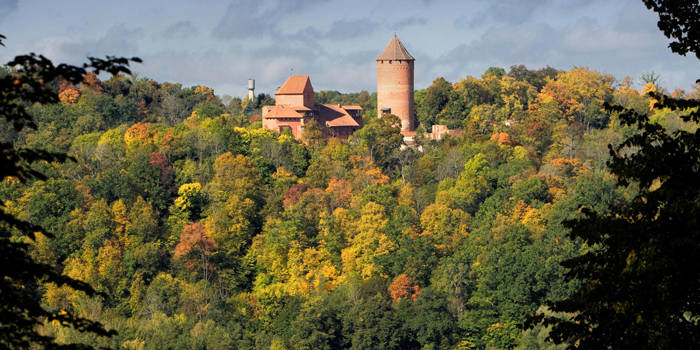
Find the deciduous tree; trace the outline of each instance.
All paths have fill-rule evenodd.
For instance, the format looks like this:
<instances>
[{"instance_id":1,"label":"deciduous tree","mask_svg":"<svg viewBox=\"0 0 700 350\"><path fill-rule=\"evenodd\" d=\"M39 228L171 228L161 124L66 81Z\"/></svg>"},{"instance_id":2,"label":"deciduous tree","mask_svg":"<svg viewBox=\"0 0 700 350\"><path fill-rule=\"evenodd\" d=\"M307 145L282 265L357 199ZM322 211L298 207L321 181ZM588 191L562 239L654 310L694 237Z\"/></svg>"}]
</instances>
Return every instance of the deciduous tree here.
<instances>
[{"instance_id":1,"label":"deciduous tree","mask_svg":"<svg viewBox=\"0 0 700 350\"><path fill-rule=\"evenodd\" d=\"M79 317L65 310L47 310L41 305L36 288L39 280L65 285L92 295L96 294L93 288L84 283L56 272L52 266L34 261L29 255L26 243L17 242L11 238L14 233L34 239L34 232L44 232L45 236L52 237L52 234L35 225L11 215L3 204L0 208L0 345L10 348L28 348L32 346L55 347L54 338L37 332L37 326L46 321L54 321L66 326L71 326L80 331L107 336L113 335L114 331L107 331L100 323ZM25 107L35 103L54 104L60 102L57 93L48 84L62 78L72 84L78 84L84 79L88 69L96 72L105 71L115 74L122 72L129 73L127 59L110 57L106 59L90 58L90 62L80 67L63 64L57 66L43 56L32 54L14 57L7 65L14 68L14 72L0 77L0 112L5 122L17 131L37 127ZM44 161L65 161L67 156L37 149L17 148L11 142L1 142L0 147L0 157L3 163L0 178L13 177L24 183L36 178L45 179L45 175L31 167L34 163ZM0 34L0 46L5 38Z\"/></svg>"}]
</instances>

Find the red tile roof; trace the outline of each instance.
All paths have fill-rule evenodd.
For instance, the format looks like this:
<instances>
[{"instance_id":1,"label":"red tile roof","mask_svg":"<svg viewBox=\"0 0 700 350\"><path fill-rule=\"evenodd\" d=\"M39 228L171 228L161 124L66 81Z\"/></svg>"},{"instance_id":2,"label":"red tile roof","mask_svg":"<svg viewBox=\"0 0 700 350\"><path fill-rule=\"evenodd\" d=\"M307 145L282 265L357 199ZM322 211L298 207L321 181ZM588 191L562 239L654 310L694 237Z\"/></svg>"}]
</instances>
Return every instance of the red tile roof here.
<instances>
[{"instance_id":1,"label":"red tile roof","mask_svg":"<svg viewBox=\"0 0 700 350\"><path fill-rule=\"evenodd\" d=\"M341 105L341 107L347 110L361 110L362 108L361 106L357 105Z\"/></svg>"},{"instance_id":2,"label":"red tile roof","mask_svg":"<svg viewBox=\"0 0 700 350\"><path fill-rule=\"evenodd\" d=\"M407 50L395 35L381 54L377 57L377 61L386 60L398 60L413 61L415 60L413 56L409 54Z\"/></svg>"},{"instance_id":3,"label":"red tile roof","mask_svg":"<svg viewBox=\"0 0 700 350\"><path fill-rule=\"evenodd\" d=\"M264 114L265 118L303 118L303 115L297 112L296 107L291 107L284 105L276 105L274 106L268 106L264 107Z\"/></svg>"},{"instance_id":4,"label":"red tile roof","mask_svg":"<svg viewBox=\"0 0 700 350\"><path fill-rule=\"evenodd\" d=\"M343 107L339 107L339 105L319 105L320 120L330 127L352 126L356 127L360 126L354 118Z\"/></svg>"},{"instance_id":5,"label":"red tile roof","mask_svg":"<svg viewBox=\"0 0 700 350\"><path fill-rule=\"evenodd\" d=\"M275 95L291 95L302 94L307 91L308 88L310 92L314 92L308 75L296 75L294 76L290 76L287 80L275 93Z\"/></svg>"}]
</instances>

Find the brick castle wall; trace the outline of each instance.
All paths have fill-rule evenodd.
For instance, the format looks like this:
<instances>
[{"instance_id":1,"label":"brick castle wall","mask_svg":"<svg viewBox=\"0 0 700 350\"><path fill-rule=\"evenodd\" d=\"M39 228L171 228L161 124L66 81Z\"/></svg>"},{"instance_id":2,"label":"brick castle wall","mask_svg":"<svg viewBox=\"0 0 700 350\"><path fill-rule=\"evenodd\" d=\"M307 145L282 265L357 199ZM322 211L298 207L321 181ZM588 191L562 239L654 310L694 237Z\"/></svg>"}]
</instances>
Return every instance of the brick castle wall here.
<instances>
[{"instance_id":1,"label":"brick castle wall","mask_svg":"<svg viewBox=\"0 0 700 350\"><path fill-rule=\"evenodd\" d=\"M401 128L402 132L415 130L414 101L414 62L402 60L381 60L377 62L377 96L378 116L381 116L381 108L391 108L391 113L398 116L401 120Z\"/></svg>"},{"instance_id":2,"label":"brick castle wall","mask_svg":"<svg viewBox=\"0 0 700 350\"><path fill-rule=\"evenodd\" d=\"M313 92L308 92L304 94L275 95L276 105L302 106L306 106L310 108L314 107L314 101Z\"/></svg>"}]
</instances>

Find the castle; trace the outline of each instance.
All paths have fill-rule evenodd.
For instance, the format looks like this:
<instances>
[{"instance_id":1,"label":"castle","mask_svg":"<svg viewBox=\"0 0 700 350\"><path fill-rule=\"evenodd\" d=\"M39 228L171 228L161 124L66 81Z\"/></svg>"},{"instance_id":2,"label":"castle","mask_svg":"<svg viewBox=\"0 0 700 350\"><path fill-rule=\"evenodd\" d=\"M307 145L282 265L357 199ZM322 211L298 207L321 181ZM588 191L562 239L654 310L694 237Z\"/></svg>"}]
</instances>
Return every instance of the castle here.
<instances>
[{"instance_id":1,"label":"castle","mask_svg":"<svg viewBox=\"0 0 700 350\"><path fill-rule=\"evenodd\" d=\"M404 46L395 35L376 60L377 70L377 99L378 117L388 114L393 114L399 117L401 121L401 131L404 136L409 136L415 131L414 98L414 57L410 55Z\"/></svg>"},{"instance_id":2,"label":"castle","mask_svg":"<svg viewBox=\"0 0 700 350\"><path fill-rule=\"evenodd\" d=\"M342 139L346 139L354 132L362 127L361 106L325 105L314 104L314 91L308 76L296 75L288 78L286 82L275 92L275 105L262 107L262 115L263 127L278 132L289 130L296 139L302 139L305 126L314 121L320 126L326 137L336 137ZM378 117L388 114L395 114L401 121L401 131L404 136L410 138L415 134L414 95L414 59L395 35L376 60L377 70L377 112Z\"/></svg>"},{"instance_id":3,"label":"castle","mask_svg":"<svg viewBox=\"0 0 700 350\"><path fill-rule=\"evenodd\" d=\"M314 92L309 77L304 75L293 75L275 92L275 105L262 107L262 115L263 127L278 132L289 130L296 139L302 139L304 130L304 126L309 124L312 120L316 122L327 137L335 137L346 140L351 134L362 126L362 119L360 115L361 107L323 104L314 104Z\"/></svg>"}]
</instances>

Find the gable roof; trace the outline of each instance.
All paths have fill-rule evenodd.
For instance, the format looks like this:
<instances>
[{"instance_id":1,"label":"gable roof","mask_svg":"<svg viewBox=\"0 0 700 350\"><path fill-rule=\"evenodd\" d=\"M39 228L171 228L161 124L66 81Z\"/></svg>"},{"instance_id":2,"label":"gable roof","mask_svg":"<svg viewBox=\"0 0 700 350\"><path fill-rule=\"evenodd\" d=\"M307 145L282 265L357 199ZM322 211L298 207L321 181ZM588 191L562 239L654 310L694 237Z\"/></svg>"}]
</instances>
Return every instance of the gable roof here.
<instances>
[{"instance_id":1,"label":"gable roof","mask_svg":"<svg viewBox=\"0 0 700 350\"><path fill-rule=\"evenodd\" d=\"M386 60L400 60L413 61L415 60L413 56L409 54L407 50L404 46L396 36L394 36L381 54L377 57L377 61Z\"/></svg>"},{"instance_id":2,"label":"gable roof","mask_svg":"<svg viewBox=\"0 0 700 350\"><path fill-rule=\"evenodd\" d=\"M319 119L326 125L330 127L334 127L349 126L358 127L360 126L354 118L342 107L335 105L325 104L327 105L319 105Z\"/></svg>"},{"instance_id":3,"label":"gable roof","mask_svg":"<svg viewBox=\"0 0 700 350\"><path fill-rule=\"evenodd\" d=\"M304 94L307 90L313 94L313 89L308 75L293 75L295 76L290 76L287 80L280 88L275 91L275 95L289 95Z\"/></svg>"}]
</instances>

